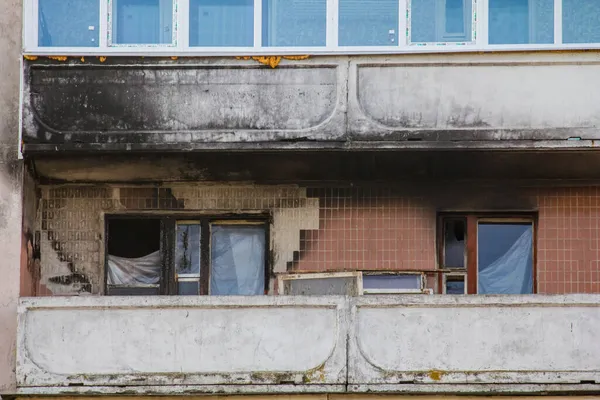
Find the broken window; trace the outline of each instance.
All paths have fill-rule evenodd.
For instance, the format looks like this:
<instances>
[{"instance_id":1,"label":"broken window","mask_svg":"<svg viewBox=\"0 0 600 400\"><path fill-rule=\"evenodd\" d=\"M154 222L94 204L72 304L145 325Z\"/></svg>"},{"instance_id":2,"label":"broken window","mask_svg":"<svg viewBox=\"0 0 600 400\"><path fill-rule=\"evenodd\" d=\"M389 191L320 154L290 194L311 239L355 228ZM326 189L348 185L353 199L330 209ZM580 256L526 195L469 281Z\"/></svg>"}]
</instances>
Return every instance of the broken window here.
<instances>
[{"instance_id":1,"label":"broken window","mask_svg":"<svg viewBox=\"0 0 600 400\"><path fill-rule=\"evenodd\" d=\"M106 273L107 295L134 295L161 294L184 295L260 295L267 291L267 226L265 220L238 220L234 219L220 220L205 218L194 220L179 220L171 217L155 218L132 218L112 217L107 220L107 242Z\"/></svg>"},{"instance_id":2,"label":"broken window","mask_svg":"<svg viewBox=\"0 0 600 400\"><path fill-rule=\"evenodd\" d=\"M439 253L440 286L443 293L450 294L529 294L534 292L534 224L531 216L503 217L480 215L462 215L458 216L441 216L439 224L441 231L438 235L441 239Z\"/></svg>"}]
</instances>

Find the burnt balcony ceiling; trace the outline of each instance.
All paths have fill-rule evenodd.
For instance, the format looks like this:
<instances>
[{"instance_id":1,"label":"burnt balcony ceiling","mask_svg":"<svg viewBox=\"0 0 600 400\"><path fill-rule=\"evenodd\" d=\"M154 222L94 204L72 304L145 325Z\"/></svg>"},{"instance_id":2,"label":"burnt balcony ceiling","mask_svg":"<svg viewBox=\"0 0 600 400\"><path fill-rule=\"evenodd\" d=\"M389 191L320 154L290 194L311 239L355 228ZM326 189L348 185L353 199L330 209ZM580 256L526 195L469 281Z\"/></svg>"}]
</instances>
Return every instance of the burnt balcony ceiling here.
<instances>
[{"instance_id":1,"label":"burnt balcony ceiling","mask_svg":"<svg viewBox=\"0 0 600 400\"><path fill-rule=\"evenodd\" d=\"M23 119L24 153L72 151L169 151L299 149L429 149L433 148L538 149L593 148L598 137L600 93L596 90L600 69L594 54L581 53L565 54L464 54L437 56L391 56L315 57L305 60L285 60L275 69L252 61L229 58L195 58L174 60L153 58L110 58L103 63L93 58L62 61L40 59L26 62Z\"/></svg>"},{"instance_id":2,"label":"burnt balcony ceiling","mask_svg":"<svg viewBox=\"0 0 600 400\"><path fill-rule=\"evenodd\" d=\"M410 182L421 183L466 180L520 182L531 180L569 180L590 181L600 179L600 153L596 151L445 151L436 150L423 151L352 151L292 151L154 153L137 154L125 153L67 154L61 153L37 154L30 159L38 177L44 182L116 182L221 181L267 183L329 184L336 183L377 183Z\"/></svg>"}]
</instances>

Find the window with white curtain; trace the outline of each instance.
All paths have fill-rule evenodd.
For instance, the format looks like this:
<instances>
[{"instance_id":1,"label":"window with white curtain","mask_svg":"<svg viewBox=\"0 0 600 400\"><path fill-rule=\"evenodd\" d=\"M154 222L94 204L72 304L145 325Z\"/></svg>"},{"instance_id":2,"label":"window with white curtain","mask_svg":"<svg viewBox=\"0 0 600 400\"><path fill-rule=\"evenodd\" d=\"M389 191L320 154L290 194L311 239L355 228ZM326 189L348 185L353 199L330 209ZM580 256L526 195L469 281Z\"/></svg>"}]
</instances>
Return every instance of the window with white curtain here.
<instances>
[{"instance_id":1,"label":"window with white curtain","mask_svg":"<svg viewBox=\"0 0 600 400\"><path fill-rule=\"evenodd\" d=\"M204 217L194 220L171 217L145 217L109 216L107 222L106 293L120 295L166 294L175 295L264 295L267 289L267 226L264 220L253 218L244 220L228 218Z\"/></svg>"},{"instance_id":2,"label":"window with white curtain","mask_svg":"<svg viewBox=\"0 0 600 400\"><path fill-rule=\"evenodd\" d=\"M534 283L534 224L532 216L523 214L507 215L491 215L472 213L468 214L444 214L439 217L439 235L441 239L438 251L440 293L451 294L530 294L535 292Z\"/></svg>"},{"instance_id":3,"label":"window with white curtain","mask_svg":"<svg viewBox=\"0 0 600 400\"><path fill-rule=\"evenodd\" d=\"M244 55L389 53L566 49L600 49L600 2L596 0L25 0L25 53L34 55L139 54L240 54Z\"/></svg>"}]
</instances>

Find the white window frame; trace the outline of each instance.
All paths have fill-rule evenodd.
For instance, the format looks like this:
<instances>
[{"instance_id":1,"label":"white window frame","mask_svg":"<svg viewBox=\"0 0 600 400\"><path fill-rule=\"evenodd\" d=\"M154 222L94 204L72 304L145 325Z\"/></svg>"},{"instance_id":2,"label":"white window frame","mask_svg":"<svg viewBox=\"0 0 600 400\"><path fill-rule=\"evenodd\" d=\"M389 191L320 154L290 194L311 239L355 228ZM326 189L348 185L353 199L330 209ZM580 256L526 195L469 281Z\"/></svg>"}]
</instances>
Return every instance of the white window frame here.
<instances>
[{"instance_id":1,"label":"white window frame","mask_svg":"<svg viewBox=\"0 0 600 400\"><path fill-rule=\"evenodd\" d=\"M189 0L173 0L173 44L137 45L110 44L109 6L115 0L98 0L100 14L98 47L38 47L38 0L23 0L24 27L23 32L23 54L34 56L187 56L293 55L382 54L431 53L505 51L566 50L600 49L600 43L584 43L566 44L562 43L562 0L554 0L554 44L524 44L492 45L488 44L488 0L465 0L472 1L472 40L468 42L459 42L410 43L410 0L399 0L399 13L398 40L396 46L338 46L338 20L339 0L326 0L326 45L321 47L262 47L262 0L254 0L254 39L252 47L189 47Z\"/></svg>"}]
</instances>

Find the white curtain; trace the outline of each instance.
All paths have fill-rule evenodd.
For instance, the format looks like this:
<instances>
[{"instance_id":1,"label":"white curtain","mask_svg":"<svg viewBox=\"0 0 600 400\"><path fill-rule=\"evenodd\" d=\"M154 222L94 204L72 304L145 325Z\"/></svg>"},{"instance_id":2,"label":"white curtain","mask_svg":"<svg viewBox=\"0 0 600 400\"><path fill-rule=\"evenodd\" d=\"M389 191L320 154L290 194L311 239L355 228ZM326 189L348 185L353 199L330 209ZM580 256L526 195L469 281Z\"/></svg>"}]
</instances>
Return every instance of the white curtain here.
<instances>
[{"instance_id":1,"label":"white curtain","mask_svg":"<svg viewBox=\"0 0 600 400\"><path fill-rule=\"evenodd\" d=\"M532 229L527 229L515 242L506 253L493 262L486 266L479 265L478 276L478 294L528 294L533 292L532 249Z\"/></svg>"},{"instance_id":2,"label":"white curtain","mask_svg":"<svg viewBox=\"0 0 600 400\"><path fill-rule=\"evenodd\" d=\"M107 280L109 285L122 285L133 286L143 284L158 284L160 280L161 262L160 251L155 252L140 258L125 258L108 255L108 273Z\"/></svg>"},{"instance_id":3,"label":"white curtain","mask_svg":"<svg viewBox=\"0 0 600 400\"><path fill-rule=\"evenodd\" d=\"M265 253L265 232L263 227L225 226L212 225L210 287L210 295L259 295L264 294Z\"/></svg>"}]
</instances>

